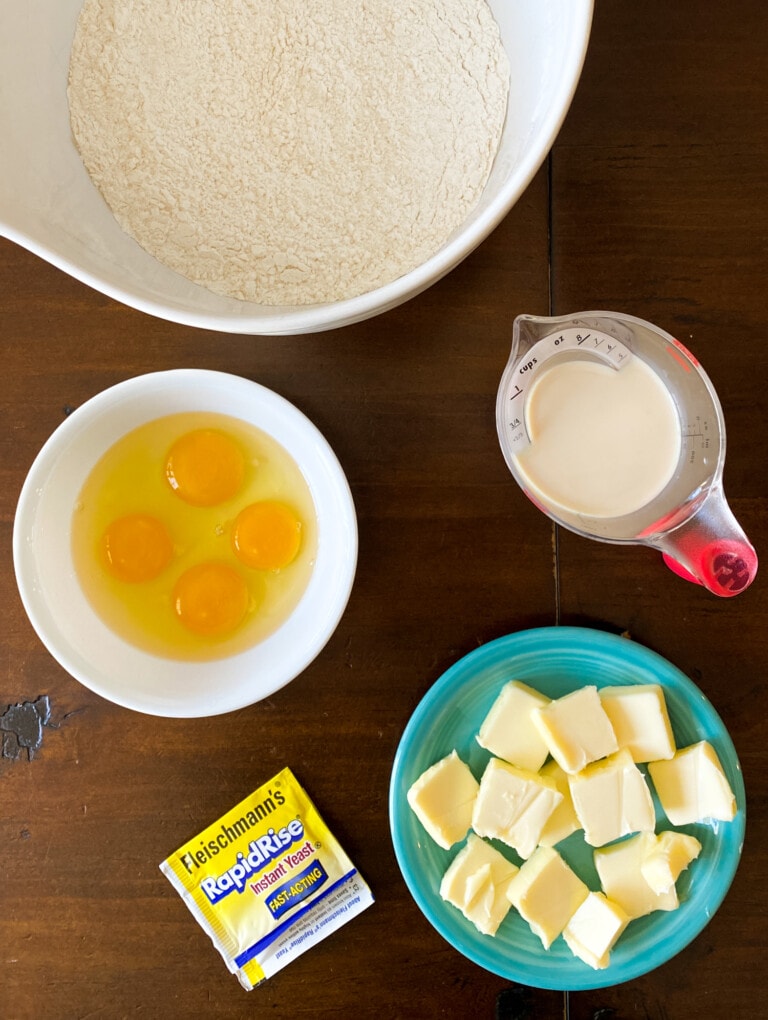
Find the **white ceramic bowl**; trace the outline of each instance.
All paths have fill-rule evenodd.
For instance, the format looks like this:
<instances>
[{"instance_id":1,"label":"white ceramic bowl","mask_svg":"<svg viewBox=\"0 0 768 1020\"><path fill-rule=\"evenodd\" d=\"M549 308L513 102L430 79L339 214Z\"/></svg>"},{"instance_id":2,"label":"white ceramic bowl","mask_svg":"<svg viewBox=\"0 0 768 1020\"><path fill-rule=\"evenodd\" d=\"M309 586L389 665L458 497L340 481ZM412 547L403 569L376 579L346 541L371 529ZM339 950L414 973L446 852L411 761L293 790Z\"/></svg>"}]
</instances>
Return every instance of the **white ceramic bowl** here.
<instances>
[{"instance_id":1,"label":"white ceramic bowl","mask_svg":"<svg viewBox=\"0 0 768 1020\"><path fill-rule=\"evenodd\" d=\"M338 624L349 598L356 567L358 542L355 510L347 481L335 455L315 426L288 401L254 382L224 373L182 369L139 376L107 389L76 409L49 438L31 467L18 502L13 535L14 566L22 602L40 639L61 666L88 688L116 704L153 715L172 717L212 716L247 706L275 692L302 672L322 650ZM277 440L295 459L310 489L317 514L318 538L317 556L308 587L289 619L261 643L240 654L210 662L185 662L156 657L129 645L104 625L88 603L77 580L70 547L71 517L79 492L93 465L118 438L143 423L171 413L194 410L224 413L252 423Z\"/></svg>"},{"instance_id":2,"label":"white ceramic bowl","mask_svg":"<svg viewBox=\"0 0 768 1020\"><path fill-rule=\"evenodd\" d=\"M251 334L296 334L329 329L362 320L398 305L427 288L451 270L496 227L524 191L548 153L568 109L581 72L591 26L593 0L490 0L512 68L509 108L497 158L481 200L464 224L431 259L397 280L362 296L334 303L305 306L269 307L227 298L191 283L146 254L117 224L84 169L71 137L66 90L70 49L81 0L24 0L0 4L0 122L4 134L0 146L0 232L88 285L129 306L172 321L225 332Z\"/></svg>"}]
</instances>

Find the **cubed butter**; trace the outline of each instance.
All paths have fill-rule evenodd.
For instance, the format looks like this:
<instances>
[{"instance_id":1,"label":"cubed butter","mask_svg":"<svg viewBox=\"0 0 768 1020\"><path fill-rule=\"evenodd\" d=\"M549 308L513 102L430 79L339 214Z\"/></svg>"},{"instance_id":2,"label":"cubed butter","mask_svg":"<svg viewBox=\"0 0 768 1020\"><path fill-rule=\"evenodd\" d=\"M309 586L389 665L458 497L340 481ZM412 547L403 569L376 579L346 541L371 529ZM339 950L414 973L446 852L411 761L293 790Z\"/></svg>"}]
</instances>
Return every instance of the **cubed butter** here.
<instances>
[{"instance_id":1,"label":"cubed butter","mask_svg":"<svg viewBox=\"0 0 768 1020\"><path fill-rule=\"evenodd\" d=\"M623 749L608 757L587 766L580 772L569 776L570 791L576 816L584 830L586 842L592 846L599 847L628 834L640 831L652 832L655 828L655 808L645 777L633 760L629 750Z\"/></svg>"},{"instance_id":2,"label":"cubed butter","mask_svg":"<svg viewBox=\"0 0 768 1020\"><path fill-rule=\"evenodd\" d=\"M588 896L589 889L573 871L554 848L539 846L510 881L507 890L508 898L541 941L545 949L560 935L578 908Z\"/></svg>"},{"instance_id":3,"label":"cubed butter","mask_svg":"<svg viewBox=\"0 0 768 1020\"><path fill-rule=\"evenodd\" d=\"M626 927L630 919L620 906L606 897L603 893L590 891L587 897L580 905L563 930L563 936L568 946L575 955L594 969L605 969L609 963L611 950Z\"/></svg>"},{"instance_id":4,"label":"cubed butter","mask_svg":"<svg viewBox=\"0 0 768 1020\"><path fill-rule=\"evenodd\" d=\"M567 773L578 772L591 762L618 751L618 743L609 719L602 705L595 686L585 686L532 711L531 717L553 757Z\"/></svg>"},{"instance_id":5,"label":"cubed butter","mask_svg":"<svg viewBox=\"0 0 768 1020\"><path fill-rule=\"evenodd\" d=\"M539 838L539 844L547 846L554 846L559 843L581 827L573 806L567 774L553 758L540 769L539 774L554 781L557 789L563 796L562 802L556 807L545 824Z\"/></svg>"},{"instance_id":6,"label":"cubed butter","mask_svg":"<svg viewBox=\"0 0 768 1020\"><path fill-rule=\"evenodd\" d=\"M736 813L735 797L714 748L706 741L701 741L680 750L669 760L652 762L648 766L651 777L663 809L672 824L677 826L712 818L724 821L731 821Z\"/></svg>"},{"instance_id":7,"label":"cubed butter","mask_svg":"<svg viewBox=\"0 0 768 1020\"><path fill-rule=\"evenodd\" d=\"M548 697L519 681L513 680L504 685L485 718L476 737L479 744L497 757L517 766L534 772L539 770L548 757L548 749L540 733L531 720L531 710L545 706L549 701Z\"/></svg>"},{"instance_id":8,"label":"cubed butter","mask_svg":"<svg viewBox=\"0 0 768 1020\"><path fill-rule=\"evenodd\" d=\"M642 862L641 867L642 874L650 887L657 893L665 893L674 887L679 876L699 854L701 850L701 843L693 836L677 831L668 830L658 834L656 844Z\"/></svg>"},{"instance_id":9,"label":"cubed butter","mask_svg":"<svg viewBox=\"0 0 768 1020\"><path fill-rule=\"evenodd\" d=\"M497 758L491 758L482 775L471 821L472 828L480 836L499 839L516 850L522 858L528 858L536 847L545 824L563 798L554 781L535 773L520 769Z\"/></svg>"},{"instance_id":10,"label":"cubed butter","mask_svg":"<svg viewBox=\"0 0 768 1020\"><path fill-rule=\"evenodd\" d=\"M469 834L466 844L459 852L445 873L440 886L440 897L459 909L472 924L483 934L494 935L511 906L506 894L509 881L519 870L517 866L505 858L500 852L473 833Z\"/></svg>"},{"instance_id":11,"label":"cubed butter","mask_svg":"<svg viewBox=\"0 0 768 1020\"><path fill-rule=\"evenodd\" d=\"M427 769L410 787L407 794L408 803L426 830L439 846L448 849L463 838L471 826L473 809L479 786L467 764L460 759L454 749L451 753Z\"/></svg>"},{"instance_id":12,"label":"cubed butter","mask_svg":"<svg viewBox=\"0 0 768 1020\"><path fill-rule=\"evenodd\" d=\"M658 910L670 911L677 908L679 904L676 887L660 894L653 890L642 873L642 863L656 847L656 833L642 832L621 842L594 850L594 861L603 891L608 898L618 904L631 920Z\"/></svg>"},{"instance_id":13,"label":"cubed butter","mask_svg":"<svg viewBox=\"0 0 768 1020\"><path fill-rule=\"evenodd\" d=\"M663 688L657 684L640 684L636 685L606 687L598 691L602 705L611 722L619 747L628 749L635 762L639 763L672 758L676 749L675 740L669 718Z\"/></svg>"}]
</instances>

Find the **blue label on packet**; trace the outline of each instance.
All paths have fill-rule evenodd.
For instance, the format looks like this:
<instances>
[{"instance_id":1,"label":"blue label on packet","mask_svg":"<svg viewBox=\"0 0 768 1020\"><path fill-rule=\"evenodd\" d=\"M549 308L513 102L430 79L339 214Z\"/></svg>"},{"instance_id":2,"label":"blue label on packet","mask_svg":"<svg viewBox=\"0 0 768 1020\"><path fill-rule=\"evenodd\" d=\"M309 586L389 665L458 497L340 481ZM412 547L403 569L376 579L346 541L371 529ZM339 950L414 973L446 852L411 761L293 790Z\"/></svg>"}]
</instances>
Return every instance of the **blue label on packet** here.
<instances>
[{"instance_id":1,"label":"blue label on packet","mask_svg":"<svg viewBox=\"0 0 768 1020\"><path fill-rule=\"evenodd\" d=\"M311 895L327 881L328 877L327 873L319 861L314 861L288 881L277 887L267 900L267 906L273 918L278 918L287 911Z\"/></svg>"}]
</instances>

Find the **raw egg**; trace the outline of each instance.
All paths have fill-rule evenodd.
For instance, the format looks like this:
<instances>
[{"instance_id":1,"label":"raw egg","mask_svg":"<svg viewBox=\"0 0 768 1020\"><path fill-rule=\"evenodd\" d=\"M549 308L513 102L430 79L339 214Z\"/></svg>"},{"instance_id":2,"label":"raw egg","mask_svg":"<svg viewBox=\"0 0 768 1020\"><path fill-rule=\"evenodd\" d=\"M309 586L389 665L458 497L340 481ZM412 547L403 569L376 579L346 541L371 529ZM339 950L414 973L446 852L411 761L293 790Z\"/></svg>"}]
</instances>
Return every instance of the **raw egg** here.
<instances>
[{"instance_id":1,"label":"raw egg","mask_svg":"<svg viewBox=\"0 0 768 1020\"><path fill-rule=\"evenodd\" d=\"M242 623L248 611L250 598L247 584L241 573L224 563L216 562L204 562L189 568L177 580L172 595L174 609L179 620L187 629L199 635L215 637L230 634Z\"/></svg>"},{"instance_id":2,"label":"raw egg","mask_svg":"<svg viewBox=\"0 0 768 1020\"><path fill-rule=\"evenodd\" d=\"M198 429L183 434L172 446L168 454L165 467L166 477L173 490L184 500L194 506L213 506L234 498L242 487L245 469L245 460L239 445L226 433L210 429Z\"/></svg>"},{"instance_id":3,"label":"raw egg","mask_svg":"<svg viewBox=\"0 0 768 1020\"><path fill-rule=\"evenodd\" d=\"M299 551L301 539L301 521L289 507L270 499L247 505L237 516L233 530L233 547L236 555L240 561L253 568L265 570L278 570L291 563Z\"/></svg>"},{"instance_id":4,"label":"raw egg","mask_svg":"<svg viewBox=\"0 0 768 1020\"><path fill-rule=\"evenodd\" d=\"M130 583L138 583L151 580L159 575L169 564L173 556L173 545L166 529L162 522L149 514L135 513L118 518L109 524L102 537L102 549L108 569L120 580Z\"/></svg>"},{"instance_id":5,"label":"raw egg","mask_svg":"<svg viewBox=\"0 0 768 1020\"><path fill-rule=\"evenodd\" d=\"M213 659L235 654L264 639L285 621L297 605L309 581L316 555L317 528L314 504L301 470L287 451L269 435L244 421L215 413L186 412L155 419L126 434L108 450L92 470L81 491L72 518L72 552L78 579L92 607L105 624L127 641L155 654L178 659Z\"/></svg>"}]
</instances>

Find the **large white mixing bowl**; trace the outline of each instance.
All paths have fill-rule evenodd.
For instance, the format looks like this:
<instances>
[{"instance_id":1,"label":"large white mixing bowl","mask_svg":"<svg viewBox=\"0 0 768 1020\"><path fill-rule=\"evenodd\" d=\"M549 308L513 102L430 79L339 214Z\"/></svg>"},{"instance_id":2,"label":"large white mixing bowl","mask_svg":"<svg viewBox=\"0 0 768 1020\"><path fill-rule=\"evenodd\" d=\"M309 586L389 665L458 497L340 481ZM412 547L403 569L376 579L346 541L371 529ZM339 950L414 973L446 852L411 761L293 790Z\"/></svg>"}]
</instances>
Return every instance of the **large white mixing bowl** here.
<instances>
[{"instance_id":1,"label":"large white mixing bowl","mask_svg":"<svg viewBox=\"0 0 768 1020\"><path fill-rule=\"evenodd\" d=\"M176 322L225 332L251 334L297 334L328 329L359 321L396 306L430 286L458 264L497 226L526 188L547 155L569 107L583 66L592 20L593 0L490 0L512 68L509 109L496 161L480 202L455 235L428 261L390 284L349 300L308 306L268 307L220 296L190 282L152 258L120 228L84 169L71 134L66 89L70 50L81 0L10 0L0 5L0 233L108 296L147 313Z\"/></svg>"}]
</instances>

